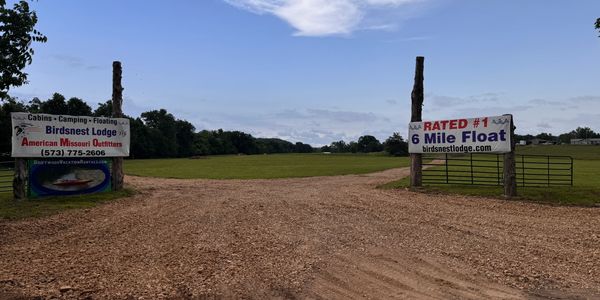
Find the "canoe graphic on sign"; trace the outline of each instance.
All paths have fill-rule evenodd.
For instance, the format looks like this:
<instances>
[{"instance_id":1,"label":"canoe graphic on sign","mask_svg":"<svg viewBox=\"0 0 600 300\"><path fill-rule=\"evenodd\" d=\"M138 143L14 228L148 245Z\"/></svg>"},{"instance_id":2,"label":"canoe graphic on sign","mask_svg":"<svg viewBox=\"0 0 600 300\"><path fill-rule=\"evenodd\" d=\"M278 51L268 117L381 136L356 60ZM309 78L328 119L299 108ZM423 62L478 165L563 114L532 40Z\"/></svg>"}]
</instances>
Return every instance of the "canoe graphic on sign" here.
<instances>
[{"instance_id":1,"label":"canoe graphic on sign","mask_svg":"<svg viewBox=\"0 0 600 300\"><path fill-rule=\"evenodd\" d=\"M85 194L105 191L109 191L111 186L110 173L110 167L107 160L89 159L77 159L73 160L63 159L58 160L31 160L29 164L29 193L31 197L58 195L66 195Z\"/></svg>"}]
</instances>

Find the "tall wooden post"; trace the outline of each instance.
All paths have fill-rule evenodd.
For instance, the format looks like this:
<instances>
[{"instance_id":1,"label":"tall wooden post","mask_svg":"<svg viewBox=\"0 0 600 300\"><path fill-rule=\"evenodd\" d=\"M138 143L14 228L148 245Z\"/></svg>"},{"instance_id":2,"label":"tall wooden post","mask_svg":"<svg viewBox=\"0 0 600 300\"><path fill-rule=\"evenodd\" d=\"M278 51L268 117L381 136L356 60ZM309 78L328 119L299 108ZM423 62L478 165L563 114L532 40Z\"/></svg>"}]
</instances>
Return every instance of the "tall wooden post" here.
<instances>
[{"instance_id":1,"label":"tall wooden post","mask_svg":"<svg viewBox=\"0 0 600 300\"><path fill-rule=\"evenodd\" d=\"M515 128L512 115L506 115L511 117L510 128L511 151L504 154L504 163L503 167L504 175L504 197L508 199L517 196L516 168L515 153L515 147L516 143L514 135Z\"/></svg>"},{"instance_id":2,"label":"tall wooden post","mask_svg":"<svg viewBox=\"0 0 600 300\"><path fill-rule=\"evenodd\" d=\"M424 79L424 57L418 56L416 59L416 65L414 81L414 85L411 96L412 101L411 116L411 122L418 122L422 121L422 110L424 98L424 87L423 83ZM422 186L422 155L420 154L414 153L410 155L411 157L411 187L418 187Z\"/></svg>"},{"instance_id":3,"label":"tall wooden post","mask_svg":"<svg viewBox=\"0 0 600 300\"><path fill-rule=\"evenodd\" d=\"M15 200L22 200L27 198L26 186L28 178L27 177L27 160L24 158L15 158L14 172L13 185L13 195Z\"/></svg>"},{"instance_id":4,"label":"tall wooden post","mask_svg":"<svg viewBox=\"0 0 600 300\"><path fill-rule=\"evenodd\" d=\"M122 77L122 69L121 62L117 61L113 61L113 81L112 104L112 117L119 118L123 117L122 108L122 104L123 100L122 96L123 88L121 83ZM117 191L122 189L124 180L123 165L123 157L114 157L112 160L112 187L113 191Z\"/></svg>"}]
</instances>

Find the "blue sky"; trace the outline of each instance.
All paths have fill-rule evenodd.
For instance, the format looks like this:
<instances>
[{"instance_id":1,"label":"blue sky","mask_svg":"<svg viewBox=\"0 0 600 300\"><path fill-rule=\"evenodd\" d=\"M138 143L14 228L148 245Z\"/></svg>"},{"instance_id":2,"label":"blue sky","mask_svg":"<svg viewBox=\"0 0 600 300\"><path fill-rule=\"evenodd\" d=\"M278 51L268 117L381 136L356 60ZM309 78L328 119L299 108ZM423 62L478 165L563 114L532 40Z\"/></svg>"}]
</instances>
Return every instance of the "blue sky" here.
<instances>
[{"instance_id":1,"label":"blue sky","mask_svg":"<svg viewBox=\"0 0 600 300\"><path fill-rule=\"evenodd\" d=\"M54 91L69 97L80 97L90 103L104 102L111 97L111 65L113 60L123 61L125 112L133 117L146 110L165 108L179 118L189 120L199 129L219 129L241 130L262 137L276 137L319 145L342 139L347 141L370 133L383 140L396 130L406 135L410 111L410 94L413 82L415 55L426 56L424 119L442 119L513 113L518 133L550 132L556 134L582 126L588 126L600 132L600 40L592 25L600 15L600 0L234 0L178 0L168 1L136 0L122 1L40 0L32 4L39 17L38 28L50 38L46 44L35 44L34 63L27 68L30 84L12 90L12 95L28 101L33 95L47 100Z\"/></svg>"}]
</instances>

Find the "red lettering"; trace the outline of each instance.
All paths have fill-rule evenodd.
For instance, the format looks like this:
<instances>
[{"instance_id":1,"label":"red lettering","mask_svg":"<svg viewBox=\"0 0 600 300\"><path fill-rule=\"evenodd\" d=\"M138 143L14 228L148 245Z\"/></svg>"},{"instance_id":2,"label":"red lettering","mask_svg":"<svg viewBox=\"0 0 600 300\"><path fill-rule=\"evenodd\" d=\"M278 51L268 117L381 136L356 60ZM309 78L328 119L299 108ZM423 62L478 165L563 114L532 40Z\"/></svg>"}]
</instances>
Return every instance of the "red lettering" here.
<instances>
[{"instance_id":1,"label":"red lettering","mask_svg":"<svg viewBox=\"0 0 600 300\"><path fill-rule=\"evenodd\" d=\"M437 122L434 122L432 129L433 130L440 130L440 126L439 122L435 121Z\"/></svg>"},{"instance_id":2,"label":"red lettering","mask_svg":"<svg viewBox=\"0 0 600 300\"><path fill-rule=\"evenodd\" d=\"M22 141L21 146L28 146L28 139L25 137L23 137Z\"/></svg>"},{"instance_id":3,"label":"red lettering","mask_svg":"<svg viewBox=\"0 0 600 300\"><path fill-rule=\"evenodd\" d=\"M431 122L424 122L424 131L430 131L431 129Z\"/></svg>"},{"instance_id":4,"label":"red lettering","mask_svg":"<svg viewBox=\"0 0 600 300\"><path fill-rule=\"evenodd\" d=\"M60 138L60 146L63 147L69 147L70 145L70 140L67 138Z\"/></svg>"},{"instance_id":5,"label":"red lettering","mask_svg":"<svg viewBox=\"0 0 600 300\"><path fill-rule=\"evenodd\" d=\"M449 129L457 129L457 126L458 120L451 120L450 122Z\"/></svg>"},{"instance_id":6,"label":"red lettering","mask_svg":"<svg viewBox=\"0 0 600 300\"><path fill-rule=\"evenodd\" d=\"M447 125L449 121L448 120L444 120L439 122L442 124L442 130L446 130L447 129Z\"/></svg>"},{"instance_id":7,"label":"red lettering","mask_svg":"<svg viewBox=\"0 0 600 300\"><path fill-rule=\"evenodd\" d=\"M459 122L458 128L461 129L463 129L467 127L468 125L468 121L465 119L460 119Z\"/></svg>"}]
</instances>

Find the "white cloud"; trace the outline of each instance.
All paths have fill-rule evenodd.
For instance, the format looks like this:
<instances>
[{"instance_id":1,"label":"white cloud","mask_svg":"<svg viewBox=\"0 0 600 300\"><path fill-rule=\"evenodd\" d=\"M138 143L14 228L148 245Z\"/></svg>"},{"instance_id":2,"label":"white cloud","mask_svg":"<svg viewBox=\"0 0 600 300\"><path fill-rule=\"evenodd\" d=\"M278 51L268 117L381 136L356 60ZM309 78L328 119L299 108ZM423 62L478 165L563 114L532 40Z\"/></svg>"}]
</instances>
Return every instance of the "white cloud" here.
<instances>
[{"instance_id":1,"label":"white cloud","mask_svg":"<svg viewBox=\"0 0 600 300\"><path fill-rule=\"evenodd\" d=\"M382 9L397 8L404 5L425 1L426 0L223 0L236 7L244 9L257 14L271 14L283 20L296 29L295 35L302 36L316 36L347 35L358 29L383 30L389 30L395 28L397 24L383 24L371 25L361 28L361 24L372 10Z\"/></svg>"}]
</instances>

